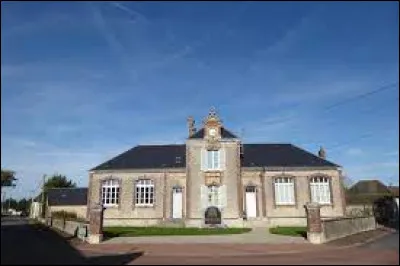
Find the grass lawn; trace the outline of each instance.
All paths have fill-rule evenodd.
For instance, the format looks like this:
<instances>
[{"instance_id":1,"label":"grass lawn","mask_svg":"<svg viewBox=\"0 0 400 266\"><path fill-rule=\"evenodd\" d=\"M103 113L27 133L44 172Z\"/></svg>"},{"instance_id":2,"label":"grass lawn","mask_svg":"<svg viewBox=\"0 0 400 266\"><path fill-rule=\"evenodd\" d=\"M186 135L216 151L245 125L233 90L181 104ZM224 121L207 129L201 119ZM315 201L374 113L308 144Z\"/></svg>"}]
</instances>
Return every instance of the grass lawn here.
<instances>
[{"instance_id":1,"label":"grass lawn","mask_svg":"<svg viewBox=\"0 0 400 266\"><path fill-rule=\"evenodd\" d=\"M108 238L113 237L118 237L150 236L156 236L179 235L210 235L233 234L239 234L251 231L251 228L179 228L157 227L104 227L104 236Z\"/></svg>"},{"instance_id":2,"label":"grass lawn","mask_svg":"<svg viewBox=\"0 0 400 266\"><path fill-rule=\"evenodd\" d=\"M269 232L272 234L275 234L293 236L306 237L307 235L307 227L282 227L279 226L275 227L269 228Z\"/></svg>"}]
</instances>

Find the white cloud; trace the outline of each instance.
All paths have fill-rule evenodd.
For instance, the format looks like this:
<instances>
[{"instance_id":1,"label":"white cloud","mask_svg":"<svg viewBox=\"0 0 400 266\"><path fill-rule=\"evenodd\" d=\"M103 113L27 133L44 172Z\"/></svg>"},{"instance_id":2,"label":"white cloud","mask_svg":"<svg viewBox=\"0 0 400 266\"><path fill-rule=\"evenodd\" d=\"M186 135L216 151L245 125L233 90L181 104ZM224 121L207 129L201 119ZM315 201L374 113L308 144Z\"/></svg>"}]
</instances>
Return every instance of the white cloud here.
<instances>
[{"instance_id":1,"label":"white cloud","mask_svg":"<svg viewBox=\"0 0 400 266\"><path fill-rule=\"evenodd\" d=\"M119 9L125 12L134 17L134 22L138 21L148 23L149 21L147 17L143 14L137 11L132 8L128 8L127 6L122 4L118 2L110 2L110 4Z\"/></svg>"},{"instance_id":2,"label":"white cloud","mask_svg":"<svg viewBox=\"0 0 400 266\"><path fill-rule=\"evenodd\" d=\"M388 152L384 154L385 156L394 157L399 157L399 151L397 150L389 152Z\"/></svg>"},{"instance_id":3,"label":"white cloud","mask_svg":"<svg viewBox=\"0 0 400 266\"><path fill-rule=\"evenodd\" d=\"M359 148L349 148L346 152L346 154L353 156L359 156L364 154L363 150Z\"/></svg>"}]
</instances>

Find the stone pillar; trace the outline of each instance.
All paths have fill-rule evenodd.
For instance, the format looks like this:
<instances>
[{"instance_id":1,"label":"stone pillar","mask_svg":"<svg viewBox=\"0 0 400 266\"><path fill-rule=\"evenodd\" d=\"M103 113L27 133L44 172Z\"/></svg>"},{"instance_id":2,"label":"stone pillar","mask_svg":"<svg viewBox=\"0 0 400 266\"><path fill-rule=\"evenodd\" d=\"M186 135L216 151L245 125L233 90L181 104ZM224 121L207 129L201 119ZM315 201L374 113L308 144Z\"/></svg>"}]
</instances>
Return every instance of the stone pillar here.
<instances>
[{"instance_id":1,"label":"stone pillar","mask_svg":"<svg viewBox=\"0 0 400 266\"><path fill-rule=\"evenodd\" d=\"M89 232L87 241L91 244L97 244L101 242L103 238L103 215L104 209L102 205L100 204L96 204L92 206L90 210L89 221Z\"/></svg>"},{"instance_id":2,"label":"stone pillar","mask_svg":"<svg viewBox=\"0 0 400 266\"><path fill-rule=\"evenodd\" d=\"M309 203L305 205L307 217L307 240L311 243L316 244L320 244L324 242L324 235L323 231L321 218L320 213L320 205L317 203Z\"/></svg>"}]
</instances>

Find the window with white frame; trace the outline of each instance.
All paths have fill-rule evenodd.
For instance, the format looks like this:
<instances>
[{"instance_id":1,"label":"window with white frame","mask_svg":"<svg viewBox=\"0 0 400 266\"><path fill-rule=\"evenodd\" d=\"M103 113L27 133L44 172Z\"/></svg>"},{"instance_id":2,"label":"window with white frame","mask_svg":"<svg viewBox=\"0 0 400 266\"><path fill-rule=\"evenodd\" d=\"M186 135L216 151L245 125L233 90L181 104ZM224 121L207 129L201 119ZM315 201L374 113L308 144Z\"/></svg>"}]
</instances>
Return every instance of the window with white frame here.
<instances>
[{"instance_id":1,"label":"window with white frame","mask_svg":"<svg viewBox=\"0 0 400 266\"><path fill-rule=\"evenodd\" d=\"M220 150L211 150L206 152L207 156L206 161L206 166L208 170L213 170L220 169L220 156L221 158L220 154L221 154Z\"/></svg>"},{"instance_id":2,"label":"window with white frame","mask_svg":"<svg viewBox=\"0 0 400 266\"><path fill-rule=\"evenodd\" d=\"M294 179L290 177L277 177L279 178L275 178L274 182L275 200L275 204L278 205L293 205L295 204Z\"/></svg>"},{"instance_id":3,"label":"window with white frame","mask_svg":"<svg viewBox=\"0 0 400 266\"><path fill-rule=\"evenodd\" d=\"M118 180L114 179L109 179L102 182L102 202L103 206L115 206L119 204L119 197L120 189Z\"/></svg>"},{"instance_id":4,"label":"window with white frame","mask_svg":"<svg viewBox=\"0 0 400 266\"><path fill-rule=\"evenodd\" d=\"M135 205L140 206L152 206L154 205L155 197L154 184L153 180L149 179L140 179L136 181L135 201Z\"/></svg>"},{"instance_id":5,"label":"window with white frame","mask_svg":"<svg viewBox=\"0 0 400 266\"><path fill-rule=\"evenodd\" d=\"M213 185L209 186L208 187L208 206L219 206L220 202L219 201L219 186Z\"/></svg>"},{"instance_id":6,"label":"window with white frame","mask_svg":"<svg viewBox=\"0 0 400 266\"><path fill-rule=\"evenodd\" d=\"M310 179L310 181L311 201L316 203L325 204L331 204L330 182L330 181L328 177L314 177Z\"/></svg>"}]
</instances>

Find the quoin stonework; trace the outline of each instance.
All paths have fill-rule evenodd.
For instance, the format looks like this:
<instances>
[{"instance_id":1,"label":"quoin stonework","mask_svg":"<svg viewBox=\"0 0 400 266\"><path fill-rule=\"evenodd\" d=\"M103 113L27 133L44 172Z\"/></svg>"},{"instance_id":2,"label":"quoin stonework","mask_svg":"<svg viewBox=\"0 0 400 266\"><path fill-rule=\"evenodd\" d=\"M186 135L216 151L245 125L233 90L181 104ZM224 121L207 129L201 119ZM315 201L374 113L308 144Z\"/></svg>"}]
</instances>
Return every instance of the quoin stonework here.
<instances>
[{"instance_id":1,"label":"quoin stonework","mask_svg":"<svg viewBox=\"0 0 400 266\"><path fill-rule=\"evenodd\" d=\"M307 225L305 203L318 203L321 207L321 218L344 216L345 205L340 166L326 159L327 154L322 148L316 155L292 144L250 144L242 143L240 138L225 128L215 110L211 109L198 130L193 117L188 118L188 137L183 145L139 145L90 170L89 176L88 205L101 203L104 207L104 226L135 226L187 226L194 227L215 226L244 227L286 225Z\"/></svg>"}]
</instances>

